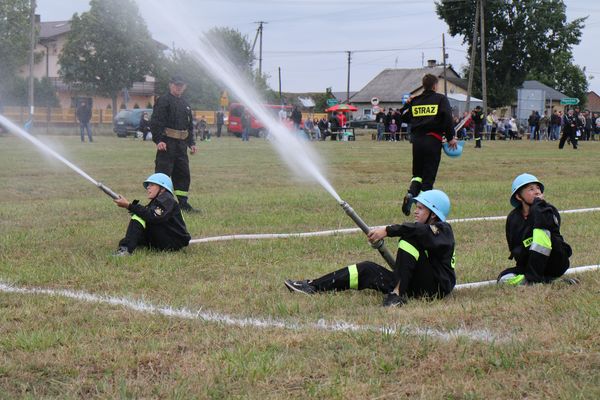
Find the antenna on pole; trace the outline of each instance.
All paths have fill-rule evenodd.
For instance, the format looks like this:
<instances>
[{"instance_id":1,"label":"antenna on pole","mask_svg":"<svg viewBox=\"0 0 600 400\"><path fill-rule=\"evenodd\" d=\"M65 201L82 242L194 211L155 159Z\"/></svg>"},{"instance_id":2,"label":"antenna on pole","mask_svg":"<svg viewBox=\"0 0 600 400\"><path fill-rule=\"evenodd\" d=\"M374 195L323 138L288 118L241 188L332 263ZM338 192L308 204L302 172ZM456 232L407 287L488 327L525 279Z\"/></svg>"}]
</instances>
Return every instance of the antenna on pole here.
<instances>
[{"instance_id":1,"label":"antenna on pole","mask_svg":"<svg viewBox=\"0 0 600 400\"><path fill-rule=\"evenodd\" d=\"M262 76L262 47L263 29L263 25L269 23L265 21L255 21L254 23L258 24L258 26L254 41L252 47L251 51L253 54L257 40L258 38L259 40L259 65L258 70L259 76Z\"/></svg>"},{"instance_id":2,"label":"antenna on pole","mask_svg":"<svg viewBox=\"0 0 600 400\"><path fill-rule=\"evenodd\" d=\"M351 57L351 51L347 51L348 57L348 61L347 82L347 90L346 103L349 103L349 101L350 95L349 97L350 89L350 75Z\"/></svg>"}]
</instances>

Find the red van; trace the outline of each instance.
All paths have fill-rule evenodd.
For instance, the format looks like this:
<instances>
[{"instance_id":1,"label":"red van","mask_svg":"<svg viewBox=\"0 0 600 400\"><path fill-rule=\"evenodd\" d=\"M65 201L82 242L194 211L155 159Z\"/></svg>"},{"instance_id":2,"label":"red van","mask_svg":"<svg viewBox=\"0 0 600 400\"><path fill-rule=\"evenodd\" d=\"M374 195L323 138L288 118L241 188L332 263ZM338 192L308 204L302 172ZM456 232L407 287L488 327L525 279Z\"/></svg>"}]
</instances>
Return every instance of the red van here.
<instances>
[{"instance_id":1,"label":"red van","mask_svg":"<svg viewBox=\"0 0 600 400\"><path fill-rule=\"evenodd\" d=\"M240 138L242 133L241 117L245 109L244 105L239 103L231 103L229 107L227 131ZM265 126L251 114L251 126L250 135L261 137L265 134ZM271 111L275 119L279 119L279 113L281 109L285 110L288 117L291 112L292 106L264 104L262 106Z\"/></svg>"}]
</instances>

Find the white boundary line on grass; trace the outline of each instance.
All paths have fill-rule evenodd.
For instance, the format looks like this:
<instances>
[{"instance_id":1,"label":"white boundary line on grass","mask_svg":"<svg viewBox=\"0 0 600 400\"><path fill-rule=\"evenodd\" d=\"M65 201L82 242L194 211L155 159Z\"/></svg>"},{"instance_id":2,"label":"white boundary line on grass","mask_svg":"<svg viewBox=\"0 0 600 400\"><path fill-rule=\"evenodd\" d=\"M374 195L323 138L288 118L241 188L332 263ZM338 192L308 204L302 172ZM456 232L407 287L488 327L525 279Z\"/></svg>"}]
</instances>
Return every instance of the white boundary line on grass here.
<instances>
[{"instance_id":1,"label":"white boundary line on grass","mask_svg":"<svg viewBox=\"0 0 600 400\"><path fill-rule=\"evenodd\" d=\"M374 332L391 335L400 334L415 336L429 336L436 339L446 341L459 338L466 338L474 341L485 342L504 342L510 339L503 336L499 336L487 330L471 330L464 327L447 331L440 329L393 325L388 326L366 325L361 325L343 321L328 321L321 319L315 323L304 323L287 321L280 319L248 317L237 317L226 314L199 309L194 311L186 308L175 308L168 306L158 306L139 300L69 290L20 287L0 280L0 292L8 293L42 295L63 297L84 302L120 306L138 312L175 318L195 320L232 326L271 329L301 330L308 329L336 332ZM456 289L474 288L492 285L497 281L484 281L457 285ZM599 269L600 264L570 268L565 274L577 273Z\"/></svg>"},{"instance_id":2,"label":"white boundary line on grass","mask_svg":"<svg viewBox=\"0 0 600 400\"><path fill-rule=\"evenodd\" d=\"M42 295L61 297L91 303L104 304L112 306L120 306L140 313L158 315L175 318L201 321L232 326L268 329L302 330L307 329L335 332L372 332L391 335L402 334L413 336L428 336L438 340L447 341L460 338L464 338L480 342L503 342L509 339L486 330L473 330L465 328L452 329L447 331L438 329L395 325L386 326L368 325L361 325L343 321L328 321L321 319L314 323L291 322L280 319L248 317L237 317L226 314L204 310L192 310L185 308L175 308L168 306L158 306L139 300L75 291L56 289L19 287L0 280L0 292L21 294Z\"/></svg>"},{"instance_id":3,"label":"white boundary line on grass","mask_svg":"<svg viewBox=\"0 0 600 400\"><path fill-rule=\"evenodd\" d=\"M280 238L305 237L331 236L338 234L349 234L359 232L361 232L360 228L347 228L343 229L329 230L322 231L295 233L256 234L237 234L211 237L194 239L190 240L190 244L213 242L218 241L241 240L273 239ZM506 219L506 216L495 216L491 217L481 217L454 219L449 220L446 222L453 223L483 221L493 221ZM600 207L590 208L568 210L560 211L561 214L579 213L600 211Z\"/></svg>"}]
</instances>

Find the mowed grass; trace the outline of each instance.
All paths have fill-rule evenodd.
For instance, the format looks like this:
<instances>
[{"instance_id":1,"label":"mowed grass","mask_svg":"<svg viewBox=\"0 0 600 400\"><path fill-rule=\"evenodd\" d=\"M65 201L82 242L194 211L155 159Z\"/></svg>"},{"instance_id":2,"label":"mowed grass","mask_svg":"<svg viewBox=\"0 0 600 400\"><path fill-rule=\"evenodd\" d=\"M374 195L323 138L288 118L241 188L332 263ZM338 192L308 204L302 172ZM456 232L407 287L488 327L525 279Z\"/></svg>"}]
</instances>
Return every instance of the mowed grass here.
<instances>
[{"instance_id":1,"label":"mowed grass","mask_svg":"<svg viewBox=\"0 0 600 400\"><path fill-rule=\"evenodd\" d=\"M129 216L89 182L17 137L0 136L0 280L17 286L79 291L138 300L153 304L295 323L298 329L239 327L218 323L144 314L119 306L81 302L57 296L0 293L0 398L277 398L570 399L600 399L600 270L583 274L578 287L559 284L520 288L491 287L457 291L444 300L412 301L400 309L382 309L382 294L366 291L303 296L289 293L281 282L286 278L312 278L364 259L384 263L361 234L308 238L216 242L192 245L180 253L157 253L143 250L124 260L110 257L126 228ZM304 232L355 226L323 188L290 172L267 141L223 138L199 145L199 153L190 159L193 176L190 202L204 213L185 216L193 238L233 234ZM536 174L546 185L546 198L561 210L600 206L600 142L582 143L580 150L558 150L556 143L486 142L479 152L469 142L461 159L443 157L436 186L448 192L453 204L451 218L507 215L511 180L522 171ZM377 143L360 136L358 142L314 142L326 168L324 172L338 193L372 226L407 221L398 207L412 173L409 143ZM94 144L81 144L77 137L42 137L68 159L127 198L145 200L141 182L153 171L154 147L151 143L99 136ZM458 283L494 279L509 263L503 221L455 223ZM563 215L563 235L573 248L572 266L600 264L598 245L600 212ZM399 329L392 334L373 331L333 332L310 328L320 321L374 327L391 326ZM475 332L487 332L493 340L479 340L472 337ZM448 340L435 333L465 332ZM395 252L396 242L388 239L387 245Z\"/></svg>"}]
</instances>

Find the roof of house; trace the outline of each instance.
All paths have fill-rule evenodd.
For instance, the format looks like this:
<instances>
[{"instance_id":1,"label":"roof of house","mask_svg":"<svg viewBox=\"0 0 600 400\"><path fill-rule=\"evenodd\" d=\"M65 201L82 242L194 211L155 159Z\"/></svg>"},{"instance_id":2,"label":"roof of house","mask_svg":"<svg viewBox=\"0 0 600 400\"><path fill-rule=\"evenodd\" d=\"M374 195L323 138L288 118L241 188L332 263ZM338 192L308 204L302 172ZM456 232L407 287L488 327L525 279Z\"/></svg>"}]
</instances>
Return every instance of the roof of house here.
<instances>
[{"instance_id":1,"label":"roof of house","mask_svg":"<svg viewBox=\"0 0 600 400\"><path fill-rule=\"evenodd\" d=\"M586 104L587 108L593 111L600 111L600 96L594 91L590 91L588 92L587 93L587 102Z\"/></svg>"},{"instance_id":2,"label":"roof of house","mask_svg":"<svg viewBox=\"0 0 600 400\"><path fill-rule=\"evenodd\" d=\"M71 31L71 23L70 19L65 21L48 21L40 22L40 29L39 38L41 42L53 41L57 37L61 35L66 34ZM154 39L152 39L153 43L156 45L159 50L165 50L169 47Z\"/></svg>"},{"instance_id":3,"label":"roof of house","mask_svg":"<svg viewBox=\"0 0 600 400\"><path fill-rule=\"evenodd\" d=\"M332 92L332 95L337 99L341 101L345 101L348 93L350 98L348 99L353 100L353 97L359 92L355 91L350 91L349 93L345 92L347 91L340 92L336 91L337 92Z\"/></svg>"},{"instance_id":4,"label":"roof of house","mask_svg":"<svg viewBox=\"0 0 600 400\"><path fill-rule=\"evenodd\" d=\"M522 89L538 90L542 90L545 92L546 98L551 99L557 99L567 98L568 96L538 81L533 80L523 81Z\"/></svg>"},{"instance_id":5,"label":"roof of house","mask_svg":"<svg viewBox=\"0 0 600 400\"><path fill-rule=\"evenodd\" d=\"M422 79L425 73L429 73L439 77L443 75L444 68L440 66L411 69L385 69L360 90L351 100L356 103L370 102L373 97L377 97L380 102L387 102L392 103L397 102L401 102L404 94L409 93L413 93L422 87ZM451 78L459 78L458 74L449 66L446 70L449 82Z\"/></svg>"},{"instance_id":6,"label":"roof of house","mask_svg":"<svg viewBox=\"0 0 600 400\"><path fill-rule=\"evenodd\" d=\"M51 39L57 36L67 33L71 30L71 22L67 20L68 21L52 21L40 22L40 31L39 36L40 40L45 40Z\"/></svg>"}]
</instances>

